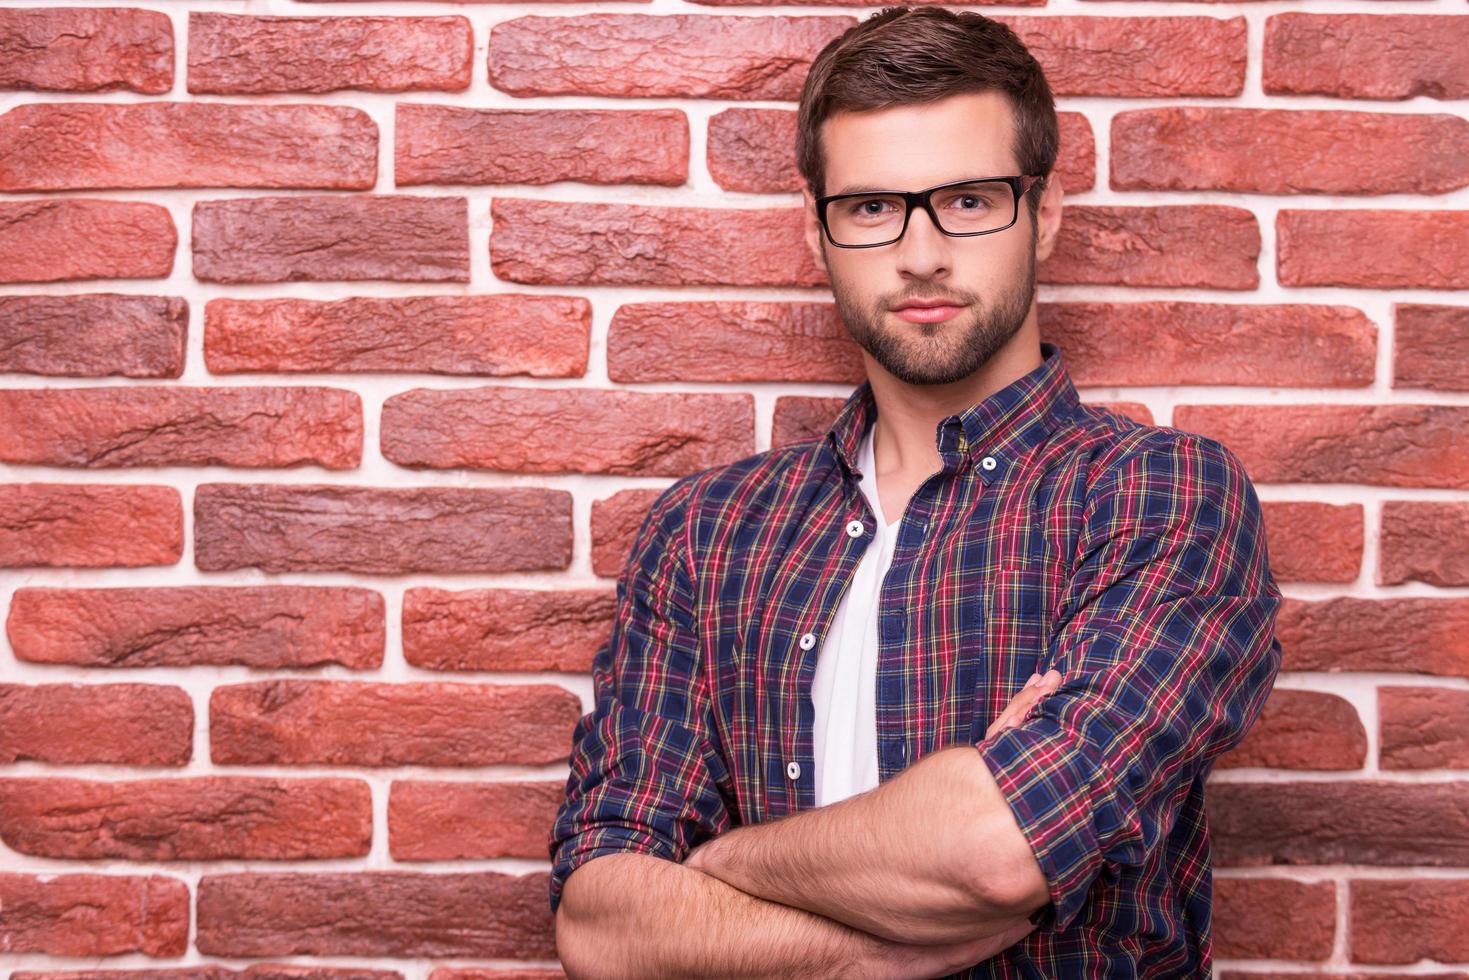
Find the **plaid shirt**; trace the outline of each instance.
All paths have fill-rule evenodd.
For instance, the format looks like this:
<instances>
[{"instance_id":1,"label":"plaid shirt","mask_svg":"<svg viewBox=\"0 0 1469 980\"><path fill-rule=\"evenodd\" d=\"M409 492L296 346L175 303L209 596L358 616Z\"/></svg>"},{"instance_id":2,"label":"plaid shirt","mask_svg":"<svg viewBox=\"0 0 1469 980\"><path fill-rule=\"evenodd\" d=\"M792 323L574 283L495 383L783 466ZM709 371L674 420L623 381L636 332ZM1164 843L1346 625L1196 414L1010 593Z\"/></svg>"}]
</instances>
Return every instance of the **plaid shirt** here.
<instances>
[{"instance_id":1,"label":"plaid shirt","mask_svg":"<svg viewBox=\"0 0 1469 980\"><path fill-rule=\"evenodd\" d=\"M1240 461L1218 441L1169 427L1142 425L1103 408L1081 404L1055 344L1042 343L1043 364L937 427L942 466L908 501L880 601L876 704L879 777L883 782L928 753L960 744L976 745L1037 857L1052 896L1036 932L960 977L1207 977L1211 968L1211 867L1203 785L1216 757L1237 744L1258 716L1281 662L1273 625L1281 595L1269 571L1260 504ZM865 380L851 395L825 435L683 477L662 492L643 521L617 587L616 623L593 663L595 706L574 727L566 794L550 834L552 912L570 871L600 854L635 851L680 861L693 846L736 825L759 823L815 807L811 683L822 639L876 525L854 469L861 438L877 411ZM1063 682L1022 725L984 739L984 731L1031 674L1055 667Z\"/></svg>"}]
</instances>

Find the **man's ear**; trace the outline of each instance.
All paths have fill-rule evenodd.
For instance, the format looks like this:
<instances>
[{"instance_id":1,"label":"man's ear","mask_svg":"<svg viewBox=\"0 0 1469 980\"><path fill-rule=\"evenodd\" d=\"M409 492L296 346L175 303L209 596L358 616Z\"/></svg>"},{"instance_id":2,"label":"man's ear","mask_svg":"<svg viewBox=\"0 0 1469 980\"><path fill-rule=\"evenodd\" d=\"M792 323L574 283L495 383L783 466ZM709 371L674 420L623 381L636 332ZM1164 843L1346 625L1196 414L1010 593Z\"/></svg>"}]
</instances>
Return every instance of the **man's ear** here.
<instances>
[{"instance_id":1,"label":"man's ear","mask_svg":"<svg viewBox=\"0 0 1469 980\"><path fill-rule=\"evenodd\" d=\"M1053 252L1059 234L1062 212L1063 190L1058 173L1053 170L1046 181L1037 210L1036 219L1037 224L1036 261L1041 262Z\"/></svg>"},{"instance_id":2,"label":"man's ear","mask_svg":"<svg viewBox=\"0 0 1469 980\"><path fill-rule=\"evenodd\" d=\"M802 181L804 228L805 238L817 266L829 274L826 263L821 226L815 210L815 198L808 184Z\"/></svg>"}]
</instances>

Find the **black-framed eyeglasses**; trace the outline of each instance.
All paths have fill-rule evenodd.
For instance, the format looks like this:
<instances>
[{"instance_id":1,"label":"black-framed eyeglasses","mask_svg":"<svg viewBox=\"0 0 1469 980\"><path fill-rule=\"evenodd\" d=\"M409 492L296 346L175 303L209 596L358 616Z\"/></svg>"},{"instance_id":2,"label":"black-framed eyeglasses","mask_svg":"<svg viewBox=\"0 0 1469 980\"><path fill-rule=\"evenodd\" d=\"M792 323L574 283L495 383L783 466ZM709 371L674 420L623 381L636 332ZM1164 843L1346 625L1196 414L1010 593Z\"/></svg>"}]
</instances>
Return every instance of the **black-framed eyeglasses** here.
<instances>
[{"instance_id":1,"label":"black-framed eyeglasses","mask_svg":"<svg viewBox=\"0 0 1469 980\"><path fill-rule=\"evenodd\" d=\"M1012 175L974 178L950 182L914 192L881 190L824 196L816 199L815 206L826 237L834 246L846 248L867 248L891 244L903 238L914 206L921 206L939 230L950 237L966 237L991 234L1008 229L1017 222L1020 199L1035 183L1044 179L1043 175Z\"/></svg>"}]
</instances>

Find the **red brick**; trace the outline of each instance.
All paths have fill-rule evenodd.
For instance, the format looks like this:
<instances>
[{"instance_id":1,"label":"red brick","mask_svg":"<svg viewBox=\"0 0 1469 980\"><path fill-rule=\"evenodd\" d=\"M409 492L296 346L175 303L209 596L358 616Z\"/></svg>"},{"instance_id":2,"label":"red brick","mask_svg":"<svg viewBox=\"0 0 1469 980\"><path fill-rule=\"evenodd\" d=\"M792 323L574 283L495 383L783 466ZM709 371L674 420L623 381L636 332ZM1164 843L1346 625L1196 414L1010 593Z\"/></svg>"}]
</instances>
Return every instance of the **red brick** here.
<instances>
[{"instance_id":1,"label":"red brick","mask_svg":"<svg viewBox=\"0 0 1469 980\"><path fill-rule=\"evenodd\" d=\"M188 92L227 94L292 92L318 93L346 89L392 92L419 90L463 91L471 82L472 34L469 18L461 16L258 16L197 11L189 11Z\"/></svg>"},{"instance_id":2,"label":"red brick","mask_svg":"<svg viewBox=\"0 0 1469 980\"><path fill-rule=\"evenodd\" d=\"M1246 19L1191 16L1039 16L1017 17L1000 15L992 18L1010 26L1039 62L1054 96L1166 97L1181 96L1233 96L1243 92L1246 58Z\"/></svg>"},{"instance_id":3,"label":"red brick","mask_svg":"<svg viewBox=\"0 0 1469 980\"><path fill-rule=\"evenodd\" d=\"M1215 768L1264 767L1306 770L1357 770L1365 765L1367 742L1365 729L1352 703L1334 694L1277 688L1271 692L1258 720L1237 748L1218 757Z\"/></svg>"},{"instance_id":4,"label":"red brick","mask_svg":"<svg viewBox=\"0 0 1469 980\"><path fill-rule=\"evenodd\" d=\"M773 413L771 447L775 448L820 438L831 425L846 399L842 396L827 397L817 396L781 396L776 399Z\"/></svg>"},{"instance_id":5,"label":"red brick","mask_svg":"<svg viewBox=\"0 0 1469 980\"><path fill-rule=\"evenodd\" d=\"M1350 880L1350 957L1356 963L1410 964L1422 959L1452 962L1469 961L1469 932L1463 928L1469 917L1469 879L1433 879L1416 876L1405 880Z\"/></svg>"},{"instance_id":6,"label":"red brick","mask_svg":"<svg viewBox=\"0 0 1469 980\"><path fill-rule=\"evenodd\" d=\"M0 778L0 839L19 853L59 859L147 861L214 860L294 860L366 857L372 839L372 802L368 783L355 779L295 779L209 776L205 777L104 782L61 778Z\"/></svg>"},{"instance_id":7,"label":"red brick","mask_svg":"<svg viewBox=\"0 0 1469 980\"><path fill-rule=\"evenodd\" d=\"M631 14L589 14L561 17L527 16L501 21L492 26L488 44L489 81L496 88L517 96L571 94L634 97L676 97L797 101L811 60L831 40L858 21L845 16L757 16L635 13Z\"/></svg>"},{"instance_id":8,"label":"red brick","mask_svg":"<svg viewBox=\"0 0 1469 980\"><path fill-rule=\"evenodd\" d=\"M1469 488L1469 406L1416 404L1334 405L1184 405L1174 408L1172 426L1215 438L1236 453L1255 482L1353 483L1386 486Z\"/></svg>"},{"instance_id":9,"label":"red brick","mask_svg":"<svg viewBox=\"0 0 1469 980\"><path fill-rule=\"evenodd\" d=\"M1372 780L1337 780L1282 783L1211 782L1208 791L1208 812L1214 859L1219 866L1317 865L1346 863L1368 865L1455 867L1469 863L1469 782L1412 783Z\"/></svg>"},{"instance_id":10,"label":"red brick","mask_svg":"<svg viewBox=\"0 0 1469 980\"><path fill-rule=\"evenodd\" d=\"M1041 337L1061 347L1073 379L1078 386L1177 385L1194 384L1323 387L1362 387L1372 384L1377 346L1377 328L1360 310L1346 306L1291 304L1245 305L1158 301L1138 303L1062 302L1038 304Z\"/></svg>"},{"instance_id":11,"label":"red brick","mask_svg":"<svg viewBox=\"0 0 1469 980\"><path fill-rule=\"evenodd\" d=\"M382 667L385 643L385 610L381 593L352 586L290 586L240 587L217 586L137 588L19 588L13 596L6 628L17 660L96 667L147 667L239 664L259 669L296 669L336 663L350 669L364 670Z\"/></svg>"},{"instance_id":12,"label":"red brick","mask_svg":"<svg viewBox=\"0 0 1469 980\"><path fill-rule=\"evenodd\" d=\"M1440 99L1469 98L1469 21L1458 15L1390 14L1314 14L1290 12L1271 15L1265 22L1262 87L1267 94L1312 94L1361 99L1406 99L1418 96Z\"/></svg>"},{"instance_id":13,"label":"red brick","mask_svg":"<svg viewBox=\"0 0 1469 980\"><path fill-rule=\"evenodd\" d=\"M582 712L578 696L553 684L479 684L463 682L376 683L348 681L269 680L214 687L209 701L211 761L216 765L434 766L541 765L567 759L572 728Z\"/></svg>"},{"instance_id":14,"label":"red brick","mask_svg":"<svg viewBox=\"0 0 1469 980\"><path fill-rule=\"evenodd\" d=\"M296 298L250 300L212 299L205 304L204 353L210 373L263 372L398 372L496 376L579 377L586 373L591 331L591 303L583 297L497 294L358 297L324 301Z\"/></svg>"},{"instance_id":15,"label":"red brick","mask_svg":"<svg viewBox=\"0 0 1469 980\"><path fill-rule=\"evenodd\" d=\"M21 105L0 116L0 142L13 148L0 160L0 190L53 190L107 188L221 187L371 189L376 179L378 128L365 111L345 106L309 105L241 105L157 102L140 104L56 103Z\"/></svg>"},{"instance_id":16,"label":"red brick","mask_svg":"<svg viewBox=\"0 0 1469 980\"><path fill-rule=\"evenodd\" d=\"M541 284L815 286L827 283L826 274L817 266L806 242L800 208L705 208L496 198L492 201L491 264L496 277L514 282Z\"/></svg>"},{"instance_id":17,"label":"red brick","mask_svg":"<svg viewBox=\"0 0 1469 980\"><path fill-rule=\"evenodd\" d=\"M1446 587L1469 585L1469 504L1459 502L1385 501L1382 506L1382 530L1380 538L1380 567L1376 584L1387 585L1416 581Z\"/></svg>"},{"instance_id":18,"label":"red brick","mask_svg":"<svg viewBox=\"0 0 1469 980\"><path fill-rule=\"evenodd\" d=\"M1338 285L1371 288L1469 289L1469 211L1416 211L1400 210L1281 210L1277 215L1277 272L1280 284L1292 286Z\"/></svg>"},{"instance_id":19,"label":"red brick","mask_svg":"<svg viewBox=\"0 0 1469 980\"><path fill-rule=\"evenodd\" d=\"M546 184L565 180L597 184L639 184L682 185L688 178L690 136L687 116L680 110L509 110L401 103L396 105L394 177L397 186L432 184Z\"/></svg>"},{"instance_id":20,"label":"red brick","mask_svg":"<svg viewBox=\"0 0 1469 980\"><path fill-rule=\"evenodd\" d=\"M421 197L390 195L311 195L268 197L196 202L192 219L193 275L201 280L227 283L342 280L469 281L467 199L463 197Z\"/></svg>"},{"instance_id":21,"label":"red brick","mask_svg":"<svg viewBox=\"0 0 1469 980\"><path fill-rule=\"evenodd\" d=\"M1393 305L1395 320L1393 359L1393 387L1398 388L1423 388L1452 391L1469 391L1469 307L1457 307L1398 303Z\"/></svg>"},{"instance_id":22,"label":"red brick","mask_svg":"<svg viewBox=\"0 0 1469 980\"><path fill-rule=\"evenodd\" d=\"M1435 687L1383 686L1378 688L1378 701L1381 732L1379 765L1383 770L1409 770L1438 768L1469 769L1469 692Z\"/></svg>"},{"instance_id":23,"label":"red brick","mask_svg":"<svg viewBox=\"0 0 1469 980\"><path fill-rule=\"evenodd\" d=\"M1344 597L1315 601L1286 598L1277 617L1277 635L1282 645L1285 671L1383 671L1469 677L1469 600L1458 598L1416 598L1368 599Z\"/></svg>"},{"instance_id":24,"label":"red brick","mask_svg":"<svg viewBox=\"0 0 1469 980\"><path fill-rule=\"evenodd\" d=\"M191 697L179 687L136 683L58 683L36 685L0 684L0 765L30 760L50 765L88 764L181 767L191 758L194 715ZM13 614L7 630L13 646L15 642ZM97 738L97 732L107 732L108 738Z\"/></svg>"},{"instance_id":25,"label":"red brick","mask_svg":"<svg viewBox=\"0 0 1469 980\"><path fill-rule=\"evenodd\" d=\"M1279 958L1295 960L1323 960L1331 955L1335 932L1336 886L1332 881L1307 882L1278 878L1231 878L1215 877L1212 913L1213 955L1217 958Z\"/></svg>"},{"instance_id":26,"label":"red brick","mask_svg":"<svg viewBox=\"0 0 1469 980\"><path fill-rule=\"evenodd\" d=\"M7 516L0 528L0 567L46 566L51 567L129 567L176 564L183 555L183 515L179 490L170 486L26 483L22 484L0 484L0 512Z\"/></svg>"},{"instance_id":27,"label":"red brick","mask_svg":"<svg viewBox=\"0 0 1469 980\"><path fill-rule=\"evenodd\" d=\"M754 451L754 403L750 394L649 393L594 389L536 389L515 386L444 390L416 389L389 397L382 406L381 445L383 456L398 465L419 468L477 468L528 473L595 473L658 476L684 475L751 455Z\"/></svg>"},{"instance_id":28,"label":"red brick","mask_svg":"<svg viewBox=\"0 0 1469 980\"><path fill-rule=\"evenodd\" d=\"M380 488L319 484L267 485L208 483L199 485L194 498L196 565L207 572L254 566L270 573L294 571L339 571L372 574L405 574L417 572L500 572L565 569L571 560L571 495L568 491L523 487L426 487Z\"/></svg>"},{"instance_id":29,"label":"red brick","mask_svg":"<svg viewBox=\"0 0 1469 980\"><path fill-rule=\"evenodd\" d=\"M174 41L171 21L166 12L126 7L85 8L79 7L26 8L0 8L0 48L6 55L0 62L0 88L89 92L124 89L152 95L169 93L173 82Z\"/></svg>"},{"instance_id":30,"label":"red brick","mask_svg":"<svg viewBox=\"0 0 1469 980\"><path fill-rule=\"evenodd\" d=\"M35 953L71 957L96 957L135 953L155 957L179 957L186 953L190 918L188 886L182 881L159 875L47 874L43 875L0 872L0 934L7 954Z\"/></svg>"},{"instance_id":31,"label":"red brick","mask_svg":"<svg viewBox=\"0 0 1469 980\"><path fill-rule=\"evenodd\" d=\"M396 861L431 861L509 857L543 860L548 858L548 840L554 817L565 793L565 781L440 782L421 780L398 780L391 785L387 813L390 856Z\"/></svg>"},{"instance_id":32,"label":"red brick","mask_svg":"<svg viewBox=\"0 0 1469 980\"><path fill-rule=\"evenodd\" d=\"M1271 572L1278 581L1298 581L1343 583L1356 581L1361 568L1365 533L1364 511L1361 504L1336 505L1306 501L1267 501L1262 504Z\"/></svg>"},{"instance_id":33,"label":"red brick","mask_svg":"<svg viewBox=\"0 0 1469 980\"><path fill-rule=\"evenodd\" d=\"M590 673L593 654L611 633L616 593L607 589L477 589L454 591L431 588L408 588L403 597L402 625L404 658L411 665L436 670L543 671Z\"/></svg>"},{"instance_id":34,"label":"red brick","mask_svg":"<svg viewBox=\"0 0 1469 980\"><path fill-rule=\"evenodd\" d=\"M112 375L139 378L180 378L185 360L188 313L188 301L180 297L95 293L68 295L13 295L0 297L0 371L56 376L97 377Z\"/></svg>"},{"instance_id":35,"label":"red brick","mask_svg":"<svg viewBox=\"0 0 1469 980\"><path fill-rule=\"evenodd\" d=\"M620 491L607 498L593 501L591 509L591 556L594 575L617 578L628 561L637 531L656 498L664 491L657 489L630 489Z\"/></svg>"},{"instance_id":36,"label":"red brick","mask_svg":"<svg viewBox=\"0 0 1469 980\"><path fill-rule=\"evenodd\" d=\"M547 901L549 872L540 871L518 876L489 871L453 873L372 871L317 873L286 872L204 875L199 883L197 948L207 956L236 957L300 955L315 956L363 956L371 959L449 957L555 960L554 924Z\"/></svg>"},{"instance_id":37,"label":"red brick","mask_svg":"<svg viewBox=\"0 0 1469 980\"><path fill-rule=\"evenodd\" d=\"M765 193L799 191L804 185L796 166L795 151L797 114L794 110L734 107L720 111L710 118L708 134L708 165L714 181L726 190ZM1092 189L1095 182L1095 148L1092 130L1086 117L1079 112L1058 112L1060 149L1054 172L1068 195Z\"/></svg>"},{"instance_id":38,"label":"red brick","mask_svg":"<svg viewBox=\"0 0 1469 980\"><path fill-rule=\"evenodd\" d=\"M328 469L349 469L360 465L363 434L361 395L350 390L316 387L284 388L256 386L234 388L117 386L90 388L0 389L0 416L25 422L0 427L0 462L91 468L138 466L188 466L285 467L313 463Z\"/></svg>"},{"instance_id":39,"label":"red brick","mask_svg":"<svg viewBox=\"0 0 1469 980\"><path fill-rule=\"evenodd\" d=\"M743 301L629 303L620 307L612 317L607 340L608 379L617 382L689 381L808 381L859 382L866 376L860 347L851 338L833 304Z\"/></svg>"},{"instance_id":40,"label":"red brick","mask_svg":"<svg viewBox=\"0 0 1469 980\"><path fill-rule=\"evenodd\" d=\"M1099 206L1080 205L1067 207L1053 254L1037 266L1037 282L1049 284L1086 284L1234 289L1255 289L1259 283L1257 264L1261 242L1255 215L1246 209L1216 205L1165 205L1153 207Z\"/></svg>"},{"instance_id":41,"label":"red brick","mask_svg":"<svg viewBox=\"0 0 1469 980\"><path fill-rule=\"evenodd\" d=\"M1111 118L1110 187L1122 190L1222 190L1275 194L1329 194L1444 193L1469 184L1469 121L1457 115L1197 107L1166 107L1122 111ZM1404 145L1413 146L1413 153L1401 152Z\"/></svg>"},{"instance_id":42,"label":"red brick","mask_svg":"<svg viewBox=\"0 0 1469 980\"><path fill-rule=\"evenodd\" d=\"M11 283L106 278L161 278L170 276L178 234L166 207L148 202L70 198L58 200L38 199L0 203L0 225L6 232L0 239L0 282Z\"/></svg>"}]
</instances>

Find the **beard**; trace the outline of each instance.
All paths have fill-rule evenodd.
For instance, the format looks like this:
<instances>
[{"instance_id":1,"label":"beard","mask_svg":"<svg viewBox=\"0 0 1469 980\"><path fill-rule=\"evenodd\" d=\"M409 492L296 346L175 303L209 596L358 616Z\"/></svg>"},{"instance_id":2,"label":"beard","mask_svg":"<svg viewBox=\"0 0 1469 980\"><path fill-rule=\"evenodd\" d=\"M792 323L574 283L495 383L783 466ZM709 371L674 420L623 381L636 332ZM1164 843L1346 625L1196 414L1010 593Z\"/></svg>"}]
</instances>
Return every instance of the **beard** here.
<instances>
[{"instance_id":1,"label":"beard","mask_svg":"<svg viewBox=\"0 0 1469 980\"><path fill-rule=\"evenodd\" d=\"M888 372L907 385L943 385L960 381L974 374L1014 337L1028 316L1035 290L1035 247L1030 248L1024 274L1011 279L1011 287L989 306L983 305L977 295L947 287L925 285L890 300L881 300L865 305L835 274L829 277L835 303L850 336ZM893 306L907 299L932 296L938 292L966 304L964 311L944 322L927 324L899 321L900 327L889 326L886 321Z\"/></svg>"}]
</instances>

